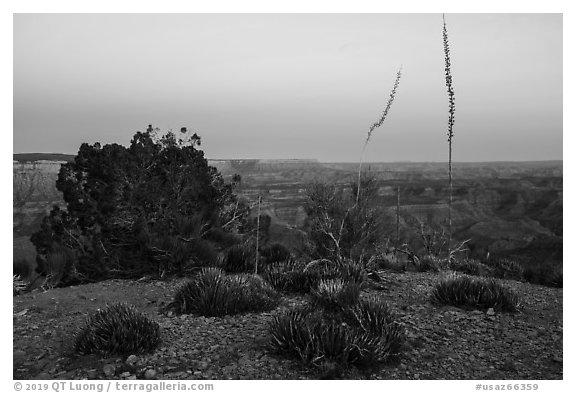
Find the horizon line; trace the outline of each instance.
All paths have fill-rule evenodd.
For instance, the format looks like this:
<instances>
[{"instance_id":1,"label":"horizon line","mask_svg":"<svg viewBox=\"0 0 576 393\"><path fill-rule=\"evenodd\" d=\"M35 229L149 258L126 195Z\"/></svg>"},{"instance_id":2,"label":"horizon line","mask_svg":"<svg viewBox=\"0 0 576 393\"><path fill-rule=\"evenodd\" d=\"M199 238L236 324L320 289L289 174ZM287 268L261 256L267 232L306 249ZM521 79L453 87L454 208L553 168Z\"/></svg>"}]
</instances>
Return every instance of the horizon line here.
<instances>
[{"instance_id":1,"label":"horizon line","mask_svg":"<svg viewBox=\"0 0 576 393\"><path fill-rule=\"evenodd\" d=\"M322 161L316 158L214 158L204 157L210 161L229 161L236 160L259 161L313 161L324 164L355 164L360 161ZM554 162L559 161L563 162L563 158L557 159L538 159L504 160L500 159L492 160L453 161L453 163L487 163L510 162L515 162L519 163L526 162ZM407 164L430 163L438 164L447 163L447 161L424 161L402 160L397 160L395 161L372 161L364 162L364 164ZM54 155L75 156L78 154L68 153L42 152L23 152L21 153L13 153L13 156L18 155L38 154L39 155Z\"/></svg>"}]
</instances>

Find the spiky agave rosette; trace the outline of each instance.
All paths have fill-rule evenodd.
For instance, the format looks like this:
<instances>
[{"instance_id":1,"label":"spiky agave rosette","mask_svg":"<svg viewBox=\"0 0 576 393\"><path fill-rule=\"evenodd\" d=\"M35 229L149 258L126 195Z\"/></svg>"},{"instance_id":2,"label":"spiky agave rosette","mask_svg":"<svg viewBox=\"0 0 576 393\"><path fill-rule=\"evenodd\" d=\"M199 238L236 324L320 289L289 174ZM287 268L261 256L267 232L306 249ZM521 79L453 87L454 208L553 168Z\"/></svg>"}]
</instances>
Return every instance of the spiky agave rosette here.
<instances>
[{"instance_id":1,"label":"spiky agave rosette","mask_svg":"<svg viewBox=\"0 0 576 393\"><path fill-rule=\"evenodd\" d=\"M252 274L246 274L226 275L221 269L212 267L202 269L198 274L181 285L176 291L172 302L166 307L166 311L170 310L178 314L192 314L210 317L216 317L254 311L263 311L275 308L279 301L279 293L259 276Z\"/></svg>"},{"instance_id":2,"label":"spiky agave rosette","mask_svg":"<svg viewBox=\"0 0 576 393\"><path fill-rule=\"evenodd\" d=\"M134 306L123 303L118 303L98 310L87 317L85 324L77 334L75 338L74 349L81 354L89 354L94 353L106 356L111 355L124 355L145 353L150 352L156 348L160 342L160 329L159 324L137 310Z\"/></svg>"},{"instance_id":3,"label":"spiky agave rosette","mask_svg":"<svg viewBox=\"0 0 576 393\"><path fill-rule=\"evenodd\" d=\"M344 306L337 312L331 308L327 310L316 304L286 311L274 317L270 324L271 339L270 344L272 351L299 358L306 364L321 367L327 363L334 362L343 367L353 365L362 368L374 368L391 360L400 350L405 338L403 326L397 322L387 305L380 302L376 299L362 299L357 304Z\"/></svg>"},{"instance_id":4,"label":"spiky agave rosette","mask_svg":"<svg viewBox=\"0 0 576 393\"><path fill-rule=\"evenodd\" d=\"M431 296L431 301L436 304L445 305L443 304L452 305L458 307L485 310L492 308L496 311L514 312L519 308L521 303L518 295L511 289L503 285L494 278L476 277L466 275L453 272L447 275L434 286Z\"/></svg>"},{"instance_id":5,"label":"spiky agave rosette","mask_svg":"<svg viewBox=\"0 0 576 393\"><path fill-rule=\"evenodd\" d=\"M20 275L13 275L13 296L15 296L19 295L24 292L27 286L27 283L22 279Z\"/></svg>"}]
</instances>

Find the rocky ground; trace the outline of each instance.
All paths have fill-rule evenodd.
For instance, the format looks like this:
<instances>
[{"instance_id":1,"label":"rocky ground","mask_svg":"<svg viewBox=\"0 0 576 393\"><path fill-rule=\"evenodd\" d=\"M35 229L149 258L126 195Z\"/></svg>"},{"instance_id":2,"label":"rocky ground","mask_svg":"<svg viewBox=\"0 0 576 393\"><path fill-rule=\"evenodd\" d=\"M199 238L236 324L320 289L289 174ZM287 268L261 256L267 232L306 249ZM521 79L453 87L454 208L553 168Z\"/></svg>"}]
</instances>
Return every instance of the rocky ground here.
<instances>
[{"instance_id":1,"label":"rocky ground","mask_svg":"<svg viewBox=\"0 0 576 393\"><path fill-rule=\"evenodd\" d=\"M268 336L267 329L272 316L283 309L305 301L305 297L285 296L280 306L271 312L230 316L219 318L167 315L159 311L170 300L179 281L137 281L112 280L99 283L25 294L13 298L13 379L289 379L316 379L322 377L318 371L305 368L293 359L286 359L270 353L267 349ZM523 301L522 309L518 313L504 314L434 306L428 301L431 288L441 276L429 273L402 273L380 272L383 290L369 290L390 304L406 328L407 340L399 359L374 374L366 375L351 369L341 377L348 379L445 379L536 380L563 379L563 351L562 289L544 287L513 281L503 281L520 295ZM154 353L145 355L103 359L95 355L83 356L73 353L72 346L74 334L83 323L87 314L100 307L120 301L131 303L161 325L162 343Z\"/></svg>"}]
</instances>

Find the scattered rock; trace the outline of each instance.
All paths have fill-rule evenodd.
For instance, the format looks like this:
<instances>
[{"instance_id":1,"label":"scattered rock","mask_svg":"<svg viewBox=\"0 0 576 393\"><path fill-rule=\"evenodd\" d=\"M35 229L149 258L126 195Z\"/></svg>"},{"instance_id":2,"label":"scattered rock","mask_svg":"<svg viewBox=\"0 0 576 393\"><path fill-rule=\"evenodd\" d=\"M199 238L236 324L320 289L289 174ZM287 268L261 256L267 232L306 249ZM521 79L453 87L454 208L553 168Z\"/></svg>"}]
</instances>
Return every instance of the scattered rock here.
<instances>
[{"instance_id":1,"label":"scattered rock","mask_svg":"<svg viewBox=\"0 0 576 393\"><path fill-rule=\"evenodd\" d=\"M14 363L20 362L25 359L27 353L21 350L17 350L13 352L13 359Z\"/></svg>"},{"instance_id":2,"label":"scattered rock","mask_svg":"<svg viewBox=\"0 0 576 393\"><path fill-rule=\"evenodd\" d=\"M121 372L120 377L124 378L128 378L131 374L131 373L127 371L122 373Z\"/></svg>"},{"instance_id":3,"label":"scattered rock","mask_svg":"<svg viewBox=\"0 0 576 393\"><path fill-rule=\"evenodd\" d=\"M391 274L391 281L400 282L387 292L391 305L407 332L407 343L402 349L398 364L387 366L371 375L343 374L344 379L463 379L472 378L497 380L519 378L562 379L562 301L559 291L512 281L506 282L526 298L527 313L500 313L493 310L472 311L450 308L439 308L429 303L428 294L438 276L415 273ZM14 320L14 378L23 379L36 377L49 379L116 378L156 380L183 379L318 379L318 369L304 367L295 360L273 356L263 348L268 335L268 323L280 311L306 303L304 296L286 295L283 305L269 313L252 313L214 318L187 316L183 322L179 315L170 319L163 314L156 316L165 337L163 344L154 353L103 359L89 354L79 359L63 355L64 333L72 333L76 327L71 319L51 318L27 303L17 305L17 310L30 309L25 316ZM155 313L158 304L169 298L172 290L165 284L160 292L153 284L139 283L153 292L142 296L142 292L128 296L149 315ZM98 289L98 303L111 299L108 289L100 290L105 283L86 285L86 297L96 296L91 291ZM86 305L72 296L81 307L71 306L70 315L76 317L86 312ZM123 291L131 291L132 282L110 280L111 287L117 286ZM407 293L407 289L422 281L427 285L413 293ZM149 306L148 298L159 298L155 306ZM52 292L61 297L68 288ZM558 297L559 304L552 303L551 298ZM381 296L368 288L369 295ZM410 306L403 311L403 304ZM31 367L22 366L26 361ZM16 301L28 300L28 296Z\"/></svg>"},{"instance_id":4,"label":"scattered rock","mask_svg":"<svg viewBox=\"0 0 576 393\"><path fill-rule=\"evenodd\" d=\"M207 362L201 362L199 366L199 368L203 370L208 368L209 367L209 363Z\"/></svg>"},{"instance_id":5,"label":"scattered rock","mask_svg":"<svg viewBox=\"0 0 576 393\"><path fill-rule=\"evenodd\" d=\"M106 376L108 377L112 377L114 376L116 371L116 367L114 365L108 364L103 367L103 371Z\"/></svg>"},{"instance_id":6,"label":"scattered rock","mask_svg":"<svg viewBox=\"0 0 576 393\"><path fill-rule=\"evenodd\" d=\"M157 373L155 369L147 369L144 375L145 379L149 380L156 379Z\"/></svg>"},{"instance_id":7,"label":"scattered rock","mask_svg":"<svg viewBox=\"0 0 576 393\"><path fill-rule=\"evenodd\" d=\"M138 362L139 358L135 355L130 355L126 360L126 362L125 363L130 366L132 366Z\"/></svg>"}]
</instances>

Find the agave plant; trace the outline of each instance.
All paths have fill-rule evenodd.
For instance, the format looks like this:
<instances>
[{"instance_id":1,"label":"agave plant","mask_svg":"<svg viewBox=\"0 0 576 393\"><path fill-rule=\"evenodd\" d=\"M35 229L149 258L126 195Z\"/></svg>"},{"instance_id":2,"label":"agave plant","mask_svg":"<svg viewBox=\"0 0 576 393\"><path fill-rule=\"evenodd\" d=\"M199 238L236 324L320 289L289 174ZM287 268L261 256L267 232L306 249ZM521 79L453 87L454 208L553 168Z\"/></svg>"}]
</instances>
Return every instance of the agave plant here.
<instances>
[{"instance_id":1,"label":"agave plant","mask_svg":"<svg viewBox=\"0 0 576 393\"><path fill-rule=\"evenodd\" d=\"M124 303L119 303L99 310L88 316L85 325L76 335L74 345L75 350L82 354L97 353L105 356L112 355L124 355L151 352L160 342L160 329L158 323L151 320L143 314L137 311L135 307Z\"/></svg>"},{"instance_id":2,"label":"agave plant","mask_svg":"<svg viewBox=\"0 0 576 393\"><path fill-rule=\"evenodd\" d=\"M27 286L26 282L18 275L13 275L13 296L15 296L19 295L24 292Z\"/></svg>"},{"instance_id":3,"label":"agave plant","mask_svg":"<svg viewBox=\"0 0 576 393\"><path fill-rule=\"evenodd\" d=\"M230 307L232 294L227 288L225 276L221 270L217 268L204 268L197 276L181 285L177 290L169 307L178 314L196 314L208 316L218 316L227 314Z\"/></svg>"},{"instance_id":4,"label":"agave plant","mask_svg":"<svg viewBox=\"0 0 576 393\"><path fill-rule=\"evenodd\" d=\"M229 276L225 275L223 271L217 268L205 268L197 275L182 285L176 292L173 300L166 308L180 314L193 314L211 317L235 314L244 312L268 310L274 308L278 303L280 295L263 279L257 275L243 274Z\"/></svg>"},{"instance_id":5,"label":"agave plant","mask_svg":"<svg viewBox=\"0 0 576 393\"><path fill-rule=\"evenodd\" d=\"M317 288L312 290L311 293L312 303L328 311L338 311L350 306L353 306L358 301L360 293L360 285L353 281L344 281L339 278L334 279L322 280L319 283Z\"/></svg>"},{"instance_id":6,"label":"agave plant","mask_svg":"<svg viewBox=\"0 0 576 393\"><path fill-rule=\"evenodd\" d=\"M274 263L267 266L265 272L261 274L267 282L275 289L291 293L308 293L311 289L316 288L321 276L317 272L305 270L305 264L299 261L289 260L284 262Z\"/></svg>"},{"instance_id":7,"label":"agave plant","mask_svg":"<svg viewBox=\"0 0 576 393\"><path fill-rule=\"evenodd\" d=\"M361 368L373 368L388 361L399 352L404 338L404 331L402 326L395 321L393 316L385 305L381 305L375 301L362 302L357 306L345 309L343 313L327 313L323 310L311 307L306 307L287 311L275 317L270 324L271 341L270 346L273 351L282 354L299 358L304 363L323 369L325 365L334 363L339 366L345 367L349 365L354 365Z\"/></svg>"},{"instance_id":8,"label":"agave plant","mask_svg":"<svg viewBox=\"0 0 576 393\"><path fill-rule=\"evenodd\" d=\"M504 286L493 278L475 277L462 274L451 273L435 285L431 295L431 299L433 303L444 305L452 305L458 307L485 310L492 308L496 311L502 311L515 312L520 306L520 298L515 292Z\"/></svg>"}]
</instances>

